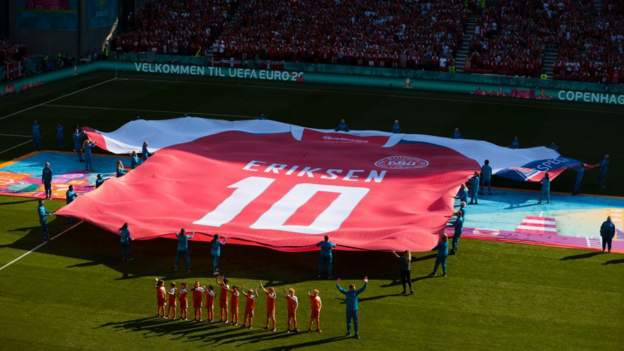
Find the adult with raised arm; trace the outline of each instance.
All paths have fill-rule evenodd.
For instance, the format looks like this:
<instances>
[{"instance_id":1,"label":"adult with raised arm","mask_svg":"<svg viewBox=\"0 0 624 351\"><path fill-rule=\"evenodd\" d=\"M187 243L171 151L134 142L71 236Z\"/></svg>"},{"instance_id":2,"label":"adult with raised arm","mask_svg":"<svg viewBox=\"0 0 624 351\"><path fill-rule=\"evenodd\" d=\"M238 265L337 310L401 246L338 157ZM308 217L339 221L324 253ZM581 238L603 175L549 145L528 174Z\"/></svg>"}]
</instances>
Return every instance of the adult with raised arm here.
<instances>
[{"instance_id":1,"label":"adult with raised arm","mask_svg":"<svg viewBox=\"0 0 624 351\"><path fill-rule=\"evenodd\" d=\"M354 334L355 338L359 339L359 321L358 317L359 305L359 295L367 288L368 282L368 277L363 277L364 284L361 288L357 289L354 284L349 284L348 290L344 288L340 285L341 279L339 278L337 279L336 284L337 289L345 296L346 314L346 336L350 336L350 331L351 321L353 321L354 329Z\"/></svg>"},{"instance_id":2,"label":"adult with raised arm","mask_svg":"<svg viewBox=\"0 0 624 351\"><path fill-rule=\"evenodd\" d=\"M411 281L411 254L409 250L406 250L399 254L395 251L393 251L394 256L399 259L400 265L400 277L403 290L402 294L406 296L406 285L408 285L410 290L409 294L413 294L412 286Z\"/></svg>"},{"instance_id":3,"label":"adult with raised arm","mask_svg":"<svg viewBox=\"0 0 624 351\"><path fill-rule=\"evenodd\" d=\"M178 264L181 257L184 257L185 261L185 266L188 273L191 269L191 259L190 254L188 248L188 240L192 238L193 234L188 235L183 227L177 235L176 233L177 241L177 249L175 262L174 267L174 271L178 271Z\"/></svg>"},{"instance_id":4,"label":"adult with raised arm","mask_svg":"<svg viewBox=\"0 0 624 351\"><path fill-rule=\"evenodd\" d=\"M326 277L329 279L331 279L333 272L333 254L332 252L337 245L329 240L329 236L325 235L323 241L319 242L316 246L320 248L320 253L318 273L318 278Z\"/></svg>"}]
</instances>

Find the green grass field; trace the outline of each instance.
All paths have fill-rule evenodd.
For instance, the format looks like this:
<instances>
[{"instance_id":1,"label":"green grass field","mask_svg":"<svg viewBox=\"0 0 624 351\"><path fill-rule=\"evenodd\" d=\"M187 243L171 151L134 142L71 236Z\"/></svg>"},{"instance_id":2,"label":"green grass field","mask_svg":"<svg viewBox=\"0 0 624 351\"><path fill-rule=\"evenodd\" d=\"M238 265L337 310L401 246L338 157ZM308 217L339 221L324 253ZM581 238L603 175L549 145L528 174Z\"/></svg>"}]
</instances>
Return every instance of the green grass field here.
<instances>
[{"instance_id":1,"label":"green grass field","mask_svg":"<svg viewBox=\"0 0 624 351\"><path fill-rule=\"evenodd\" d=\"M400 296L401 287L391 282L398 272L398 262L388 253L336 253L336 273L348 281L359 281L366 273L372 281L361 299L361 340L344 339L344 305L332 281L315 281L316 254L286 254L258 248L226 247L222 267L234 284L252 286L261 281L281 289L295 287L301 300L300 323L307 323L308 305L305 290L319 287L323 301L323 334L286 334L284 300L278 306L279 333L263 331L264 298L259 299L254 330L250 331L224 326L155 320L153 277L162 275L171 280L208 282L209 247L193 243L193 273L172 274L175 242L166 240L133 243L135 260L126 265L120 263L117 237L83 224L0 271L0 349L170 349L215 348L220 350L343 349L379 350L383 348L424 350L487 349L522 350L622 350L624 338L624 256L560 249L464 240L460 254L449 259L449 277L426 279L434 263L431 253L416 254L413 264L414 296ZM347 87L188 79L132 75L112 79L110 75L96 74L59 82L18 95L0 98L0 134L29 134L33 118L42 123L44 144L52 148L55 123L60 121L67 127L78 124L111 131L139 114L145 118L165 118L188 114L231 119L265 114L271 118L316 127L331 127L343 116L354 129L388 129L393 119L400 119L405 131L447 135L457 125L467 137L482 138L506 145L516 133L524 146L558 142L563 154L595 163L605 151L613 156L608 194L624 194L624 186L617 181L624 173L624 156L619 145L624 107L578 105ZM33 200L0 196L0 266L15 259L42 242ZM25 138L0 135L0 162L32 151ZM72 225L62 217L51 222L52 236ZM569 191L573 175L559 178L552 187ZM596 192L595 175L587 172L586 191ZM50 209L61 207L62 202L50 202Z\"/></svg>"}]
</instances>

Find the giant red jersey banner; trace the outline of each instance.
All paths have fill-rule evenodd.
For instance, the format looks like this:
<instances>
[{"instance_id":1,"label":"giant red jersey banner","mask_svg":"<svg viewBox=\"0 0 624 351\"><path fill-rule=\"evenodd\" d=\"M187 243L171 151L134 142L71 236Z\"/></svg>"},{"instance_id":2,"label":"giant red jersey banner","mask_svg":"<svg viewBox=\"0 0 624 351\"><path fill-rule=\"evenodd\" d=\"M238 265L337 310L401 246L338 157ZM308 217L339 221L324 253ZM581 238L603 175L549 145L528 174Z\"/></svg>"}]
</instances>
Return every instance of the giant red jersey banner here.
<instances>
[{"instance_id":1,"label":"giant red jersey banner","mask_svg":"<svg viewBox=\"0 0 624 351\"><path fill-rule=\"evenodd\" d=\"M136 136L128 129L114 133L88 132L89 137L101 147L114 152L138 151L143 140L148 140L155 154L137 168L122 177L112 179L60 210L57 214L79 218L115 233L127 221L134 240L173 236L182 228L195 233L192 240L210 240L216 232L227 238L230 243L262 246L284 251L309 251L327 234L343 250L401 250L424 251L432 249L452 213L454 196L459 186L481 167L476 160L440 143L381 132L339 133L309 129L271 121L228 122L208 120L192 123L210 123L209 131L195 126L187 131L184 118L161 133L140 126Z\"/></svg>"}]
</instances>

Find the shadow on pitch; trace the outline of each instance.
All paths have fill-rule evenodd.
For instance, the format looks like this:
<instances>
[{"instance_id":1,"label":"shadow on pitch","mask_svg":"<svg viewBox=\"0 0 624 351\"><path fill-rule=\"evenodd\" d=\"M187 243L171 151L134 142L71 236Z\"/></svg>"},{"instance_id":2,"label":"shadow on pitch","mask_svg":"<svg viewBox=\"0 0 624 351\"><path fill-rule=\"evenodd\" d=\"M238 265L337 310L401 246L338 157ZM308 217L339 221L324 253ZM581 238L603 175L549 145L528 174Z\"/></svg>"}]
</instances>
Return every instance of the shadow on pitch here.
<instances>
[{"instance_id":1,"label":"shadow on pitch","mask_svg":"<svg viewBox=\"0 0 624 351\"><path fill-rule=\"evenodd\" d=\"M121 250L118 236L104 231L87 223L83 224L43 246L37 251L46 254L75 258L82 261L65 267L71 270L90 269L95 266L103 265L120 273L117 279L133 279L143 277L159 277L169 280L173 279L178 280L196 277L214 279L210 271L210 244L206 242L191 242L190 247L192 271L187 273L182 261L179 273L173 271L177 242L170 239L160 239L132 242L131 247L133 260L123 263L121 257ZM268 286L285 286L308 280L315 280L317 276L318 252L294 253L273 251L265 248L235 245L225 245L220 264L223 275L245 279L263 281ZM398 260L389 252L336 252L334 259L334 276L348 280L353 279L358 280L366 275L372 279L394 279L398 274ZM24 231L24 235L14 242L0 247L8 247L28 251L42 242L42 232L40 226L19 228L7 228L14 231ZM53 237L70 226L72 222L64 218L55 218L49 225L50 236ZM428 260L435 256L428 254L422 257L414 257L413 262Z\"/></svg>"},{"instance_id":2,"label":"shadow on pitch","mask_svg":"<svg viewBox=\"0 0 624 351\"><path fill-rule=\"evenodd\" d=\"M610 260L603 263L603 265L620 264L624 264L624 259L612 259L614 260Z\"/></svg>"},{"instance_id":3,"label":"shadow on pitch","mask_svg":"<svg viewBox=\"0 0 624 351\"><path fill-rule=\"evenodd\" d=\"M594 252L589 252L581 254L572 255L563 257L559 260L563 261L572 260L585 259L593 257L601 254L601 252L599 251L592 251Z\"/></svg>"},{"instance_id":4,"label":"shadow on pitch","mask_svg":"<svg viewBox=\"0 0 624 351\"><path fill-rule=\"evenodd\" d=\"M349 338L341 336L339 337L331 337L324 339L310 341L294 344L279 346L260 349L258 350L262 351L271 351L290 350L327 344L349 339Z\"/></svg>"}]
</instances>

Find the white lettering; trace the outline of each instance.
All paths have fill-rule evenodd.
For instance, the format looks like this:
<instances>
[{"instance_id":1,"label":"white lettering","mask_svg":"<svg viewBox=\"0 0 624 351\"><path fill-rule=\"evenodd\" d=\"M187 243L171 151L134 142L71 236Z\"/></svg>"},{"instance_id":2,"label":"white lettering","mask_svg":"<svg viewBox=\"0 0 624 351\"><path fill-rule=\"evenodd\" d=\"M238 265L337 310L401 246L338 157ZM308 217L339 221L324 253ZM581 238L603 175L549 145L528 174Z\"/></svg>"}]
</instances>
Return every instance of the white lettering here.
<instances>
[{"instance_id":1,"label":"white lettering","mask_svg":"<svg viewBox=\"0 0 624 351\"><path fill-rule=\"evenodd\" d=\"M365 171L363 170L349 170L343 179L345 181L357 181L358 178L359 180L359 176L356 175L356 173L362 173Z\"/></svg>"},{"instance_id":2,"label":"white lettering","mask_svg":"<svg viewBox=\"0 0 624 351\"><path fill-rule=\"evenodd\" d=\"M243 167L243 171L244 170L256 172L258 171L252 168L261 164L265 164L267 162L252 160Z\"/></svg>"}]
</instances>

